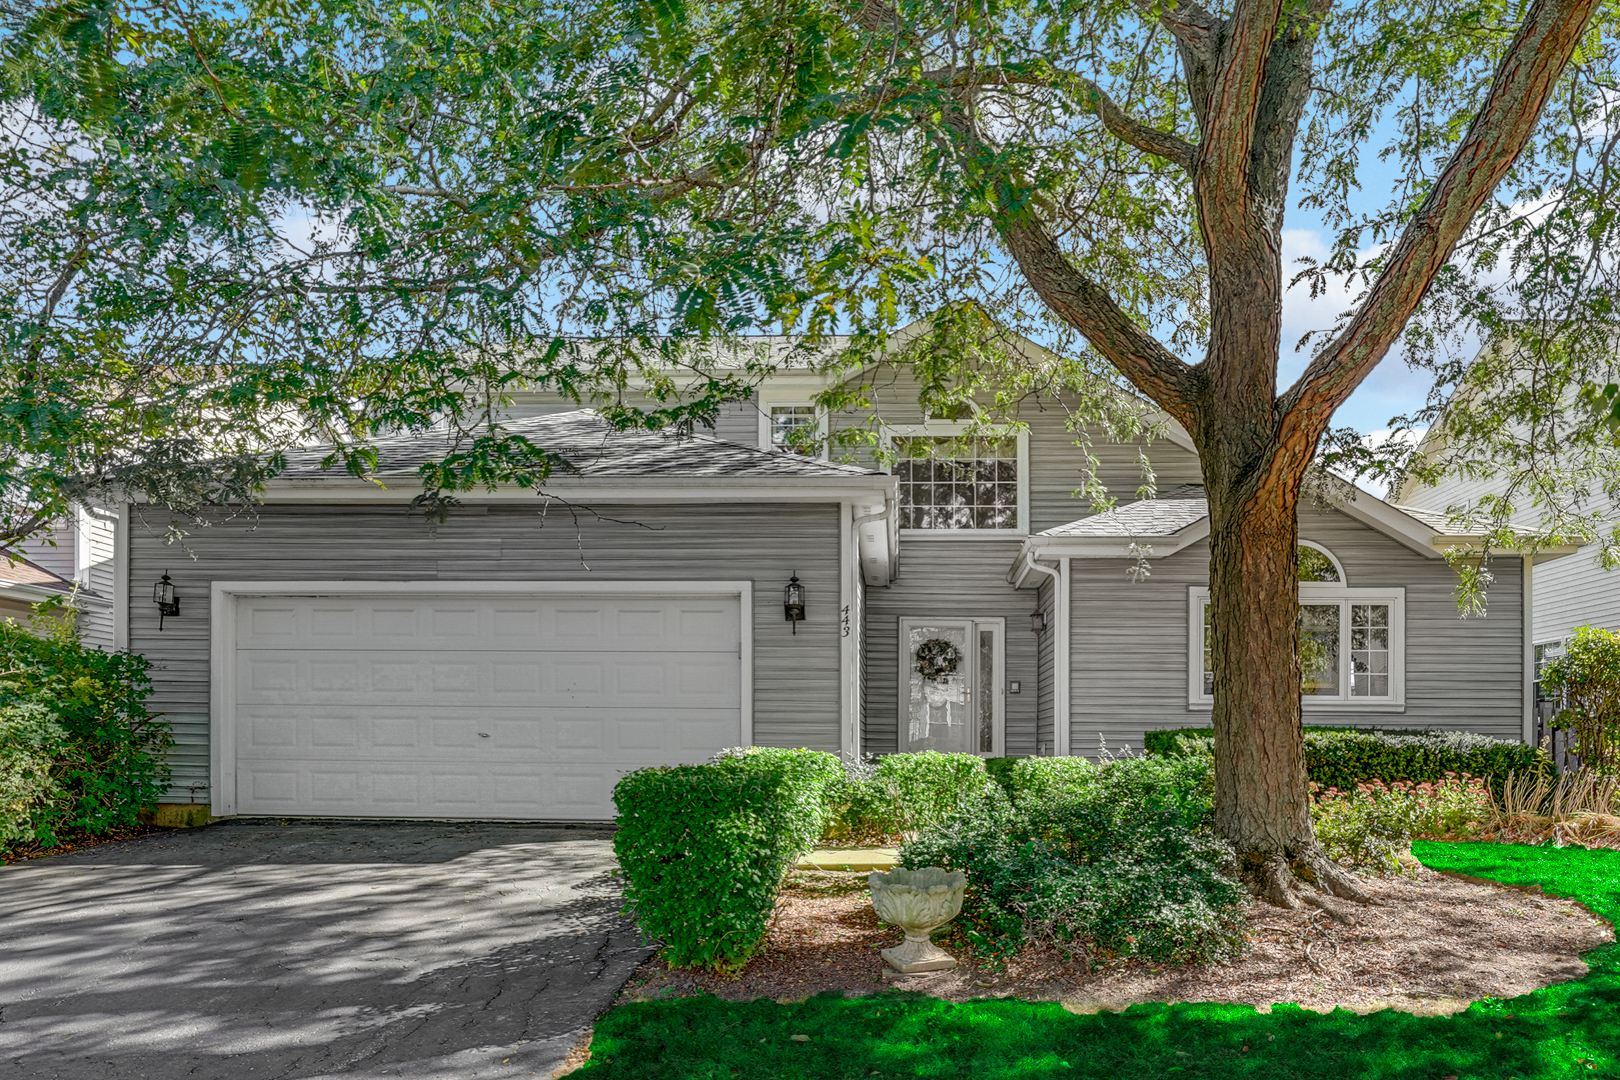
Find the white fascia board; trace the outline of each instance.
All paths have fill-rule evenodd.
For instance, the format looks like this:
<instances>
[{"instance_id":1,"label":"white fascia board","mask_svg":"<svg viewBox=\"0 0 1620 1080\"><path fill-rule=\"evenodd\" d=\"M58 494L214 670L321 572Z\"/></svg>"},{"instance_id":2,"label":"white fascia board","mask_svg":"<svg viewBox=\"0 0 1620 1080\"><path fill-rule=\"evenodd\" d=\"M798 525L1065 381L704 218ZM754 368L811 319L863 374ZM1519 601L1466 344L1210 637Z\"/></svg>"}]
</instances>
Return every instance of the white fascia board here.
<instances>
[{"instance_id":1,"label":"white fascia board","mask_svg":"<svg viewBox=\"0 0 1620 1080\"><path fill-rule=\"evenodd\" d=\"M1207 516L1173 534L1146 536L1032 536L1025 541L1009 576L1015 588L1022 587L1023 578L1027 573L1026 560L1087 559L1132 559L1130 549L1133 544L1152 549L1149 560L1173 555L1208 536L1209 520Z\"/></svg>"},{"instance_id":2,"label":"white fascia board","mask_svg":"<svg viewBox=\"0 0 1620 1080\"><path fill-rule=\"evenodd\" d=\"M853 500L897 494L897 481L887 473L844 477L783 477L773 481L648 476L607 479L552 478L542 489L505 486L490 490L450 493L466 504L535 501L543 492L573 501L622 502L814 502ZM400 477L398 487L385 488L357 479L282 479L268 484L260 497L263 503L407 503L421 490L412 477Z\"/></svg>"},{"instance_id":3,"label":"white fascia board","mask_svg":"<svg viewBox=\"0 0 1620 1080\"><path fill-rule=\"evenodd\" d=\"M1544 563L1561 559L1580 552L1587 545L1576 543L1541 547L1532 552L1526 551L1519 552L1525 557L1533 559L1534 565L1540 565ZM1473 549L1473 557L1478 558L1478 545L1481 538L1477 536L1439 534L1432 539L1433 547L1443 555L1454 548Z\"/></svg>"},{"instance_id":4,"label":"white fascia board","mask_svg":"<svg viewBox=\"0 0 1620 1080\"><path fill-rule=\"evenodd\" d=\"M1354 499L1333 499L1333 505L1350 517L1386 535L1428 558L1442 558L1442 553L1433 545L1437 535L1435 530L1392 505L1368 493L1358 491Z\"/></svg>"},{"instance_id":5,"label":"white fascia board","mask_svg":"<svg viewBox=\"0 0 1620 1080\"><path fill-rule=\"evenodd\" d=\"M68 599L70 594L62 590L54 590L20 583L0 582L0 595L30 603L38 603L53 598Z\"/></svg>"}]
</instances>

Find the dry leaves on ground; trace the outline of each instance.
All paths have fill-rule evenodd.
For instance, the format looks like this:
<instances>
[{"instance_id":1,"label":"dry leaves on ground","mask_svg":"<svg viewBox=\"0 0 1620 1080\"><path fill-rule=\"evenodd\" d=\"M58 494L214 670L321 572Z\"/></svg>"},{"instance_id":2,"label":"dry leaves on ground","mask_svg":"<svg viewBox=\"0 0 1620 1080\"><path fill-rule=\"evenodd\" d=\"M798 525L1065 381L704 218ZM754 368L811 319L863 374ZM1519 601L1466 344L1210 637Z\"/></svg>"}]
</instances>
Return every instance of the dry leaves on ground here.
<instances>
[{"instance_id":1,"label":"dry leaves on ground","mask_svg":"<svg viewBox=\"0 0 1620 1080\"><path fill-rule=\"evenodd\" d=\"M1363 1012L1386 1007L1426 1014L1454 1012L1483 997L1509 998L1587 973L1578 954L1614 940L1613 928L1574 902L1420 871L1416 879L1369 880L1367 887L1384 906L1348 905L1358 925L1340 926L1315 908L1289 912L1256 901L1248 912L1252 943L1242 959L1232 964L1181 967L1140 962L1115 962L1092 971L1054 954L1022 954L997 972L964 959L956 970L923 976L891 977L876 952L899 942L900 931L880 924L871 907L864 874L797 872L782 892L771 930L759 955L734 979L666 968L655 958L643 966L621 995L627 1001L710 992L727 999L798 999L829 990L855 995L897 986L953 1001L992 997L1061 1001L1075 1011L1119 1010L1135 1002L1215 1001L1251 1004L1264 1009L1283 1001L1325 1011L1340 1006Z\"/></svg>"}]
</instances>

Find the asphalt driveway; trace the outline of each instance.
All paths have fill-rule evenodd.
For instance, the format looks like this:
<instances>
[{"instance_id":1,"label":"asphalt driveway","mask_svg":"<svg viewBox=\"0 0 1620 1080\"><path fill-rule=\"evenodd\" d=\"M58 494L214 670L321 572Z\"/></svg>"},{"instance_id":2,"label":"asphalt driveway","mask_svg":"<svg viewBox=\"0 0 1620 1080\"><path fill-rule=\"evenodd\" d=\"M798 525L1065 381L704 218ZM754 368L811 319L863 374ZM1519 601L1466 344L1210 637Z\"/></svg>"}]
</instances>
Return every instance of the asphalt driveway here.
<instances>
[{"instance_id":1,"label":"asphalt driveway","mask_svg":"<svg viewBox=\"0 0 1620 1080\"><path fill-rule=\"evenodd\" d=\"M480 824L224 822L200 829L174 831L0 868L0 1075L30 1080L127 1080L401 1077L465 1080L551 1075L647 953L635 928L622 918L608 831Z\"/></svg>"}]
</instances>

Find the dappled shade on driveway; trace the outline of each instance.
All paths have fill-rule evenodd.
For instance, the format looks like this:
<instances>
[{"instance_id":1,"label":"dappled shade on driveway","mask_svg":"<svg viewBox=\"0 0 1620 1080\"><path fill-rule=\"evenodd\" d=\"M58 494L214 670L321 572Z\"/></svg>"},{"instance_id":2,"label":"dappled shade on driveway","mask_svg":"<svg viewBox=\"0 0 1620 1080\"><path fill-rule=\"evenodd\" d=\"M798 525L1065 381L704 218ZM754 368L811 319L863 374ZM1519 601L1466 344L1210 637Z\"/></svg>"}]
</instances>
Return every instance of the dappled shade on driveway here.
<instances>
[{"instance_id":1,"label":"dappled shade on driveway","mask_svg":"<svg viewBox=\"0 0 1620 1080\"><path fill-rule=\"evenodd\" d=\"M167 832L0 869L0 1073L40 1080L374 1077L473 1078L548 1076L649 951L622 915L608 831L588 828L426 823L224 822L203 829Z\"/></svg>"}]
</instances>

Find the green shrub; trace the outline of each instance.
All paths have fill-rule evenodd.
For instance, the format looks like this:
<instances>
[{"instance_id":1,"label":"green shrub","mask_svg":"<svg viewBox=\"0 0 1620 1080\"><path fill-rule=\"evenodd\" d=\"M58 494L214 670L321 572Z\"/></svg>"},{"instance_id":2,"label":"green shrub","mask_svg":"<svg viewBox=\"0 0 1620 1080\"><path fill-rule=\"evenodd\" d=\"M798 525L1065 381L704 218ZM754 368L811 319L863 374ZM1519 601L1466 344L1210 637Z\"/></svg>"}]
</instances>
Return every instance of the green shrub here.
<instances>
[{"instance_id":1,"label":"green shrub","mask_svg":"<svg viewBox=\"0 0 1620 1080\"><path fill-rule=\"evenodd\" d=\"M106 653L77 643L70 621L36 618L31 633L12 621L0 622L0 851L35 845L50 847L71 834L101 835L136 824L139 812L159 799L170 781L165 755L172 742L167 725L148 714L142 702L150 691L146 660L132 653Z\"/></svg>"},{"instance_id":2,"label":"green shrub","mask_svg":"<svg viewBox=\"0 0 1620 1080\"><path fill-rule=\"evenodd\" d=\"M1541 682L1545 691L1561 693L1564 704L1552 719L1552 727L1572 731L1575 744L1574 750L1585 766L1610 775L1620 771L1620 632L1586 626L1578 628L1561 655L1551 658L1542 669Z\"/></svg>"},{"instance_id":3,"label":"green shrub","mask_svg":"<svg viewBox=\"0 0 1620 1080\"><path fill-rule=\"evenodd\" d=\"M1436 783L1399 781L1388 784L1375 779L1346 790L1313 786L1311 813L1316 835L1330 856L1348 867L1387 874L1399 871L1410 858L1410 842L1415 838L1438 839L1472 835L1493 816L1494 802L1482 779L1449 774Z\"/></svg>"},{"instance_id":4,"label":"green shrub","mask_svg":"<svg viewBox=\"0 0 1620 1080\"><path fill-rule=\"evenodd\" d=\"M1307 727L1304 733L1306 764L1310 780L1324 788L1350 789L1369 781L1427 783L1439 782L1448 772L1481 777L1498 797L1509 773L1522 775L1551 767L1546 753L1520 742L1457 731L1381 731L1364 729ZM1207 728L1150 732L1143 742L1151 755L1209 754L1214 743Z\"/></svg>"},{"instance_id":5,"label":"green shrub","mask_svg":"<svg viewBox=\"0 0 1620 1080\"><path fill-rule=\"evenodd\" d=\"M828 824L828 794L843 781L843 765L835 755L804 750L755 749L724 753L708 765L650 768L627 774L613 790L619 817L613 845L624 877L627 906L648 936L663 941L669 963L726 972L741 968L757 948L767 928L781 881L797 859L812 849Z\"/></svg>"},{"instance_id":6,"label":"green shrub","mask_svg":"<svg viewBox=\"0 0 1620 1080\"><path fill-rule=\"evenodd\" d=\"M1078 795L1097 782L1100 775L1099 767L1082 757L1027 757L995 759L992 775L1001 785L1016 806L1035 801L1051 802Z\"/></svg>"},{"instance_id":7,"label":"green shrub","mask_svg":"<svg viewBox=\"0 0 1620 1080\"><path fill-rule=\"evenodd\" d=\"M1022 947L1047 945L1100 958L1124 956L1189 963L1234 956L1242 946L1244 891L1230 875L1234 854L1209 828L1211 784L1206 763L1195 758L1119 759L1095 770L1090 782L1052 785L1037 799L1029 788L1016 806L982 804L978 811L953 818L902 848L901 861L907 868L933 865L962 870L969 879L959 926L972 946L988 956L1004 956Z\"/></svg>"},{"instance_id":8,"label":"green shrub","mask_svg":"<svg viewBox=\"0 0 1620 1080\"><path fill-rule=\"evenodd\" d=\"M947 754L930 751L916 754L893 754L848 765L845 780L830 793L835 815L827 839L837 842L876 841L915 836L922 830L986 801L1006 801L1001 788L991 778L984 759L971 754Z\"/></svg>"}]
</instances>

